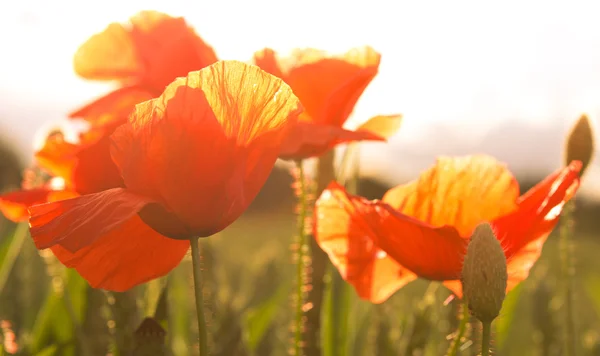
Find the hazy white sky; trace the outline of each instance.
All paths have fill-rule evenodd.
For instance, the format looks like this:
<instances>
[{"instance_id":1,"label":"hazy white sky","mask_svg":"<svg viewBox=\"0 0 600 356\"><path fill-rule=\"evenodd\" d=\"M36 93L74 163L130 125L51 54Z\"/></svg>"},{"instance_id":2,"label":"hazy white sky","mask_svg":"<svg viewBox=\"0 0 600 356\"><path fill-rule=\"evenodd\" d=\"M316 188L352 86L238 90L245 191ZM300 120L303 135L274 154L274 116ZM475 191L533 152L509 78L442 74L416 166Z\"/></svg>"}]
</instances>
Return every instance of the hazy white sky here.
<instances>
[{"instance_id":1,"label":"hazy white sky","mask_svg":"<svg viewBox=\"0 0 600 356\"><path fill-rule=\"evenodd\" d=\"M353 120L362 121L375 114L401 113L405 115L404 127L388 146L368 145L364 151L371 156L364 169L393 177L398 167L409 173L430 165L437 154L467 153L471 149L494 153L502 143L501 158L518 170L534 169L547 174L560 163L560 142L549 141L535 135L517 145L511 145L510 129L501 136L494 136L499 126L510 120L517 129L521 125L542 132L565 132L572 121L585 111L596 121L600 116L600 27L598 23L599 3L595 1L451 1L330 0L166 1L122 0L118 1L22 0L0 2L0 132L14 140L30 153L34 129L47 122L61 119L71 109L108 90L110 86L81 81L72 74L72 55L81 43L113 21L123 21L141 9L153 9L184 16L215 49L220 58L248 60L255 51L267 46L285 52L297 47L315 47L340 53L352 47L369 44L382 53L380 72L359 103Z\"/></svg>"}]
</instances>

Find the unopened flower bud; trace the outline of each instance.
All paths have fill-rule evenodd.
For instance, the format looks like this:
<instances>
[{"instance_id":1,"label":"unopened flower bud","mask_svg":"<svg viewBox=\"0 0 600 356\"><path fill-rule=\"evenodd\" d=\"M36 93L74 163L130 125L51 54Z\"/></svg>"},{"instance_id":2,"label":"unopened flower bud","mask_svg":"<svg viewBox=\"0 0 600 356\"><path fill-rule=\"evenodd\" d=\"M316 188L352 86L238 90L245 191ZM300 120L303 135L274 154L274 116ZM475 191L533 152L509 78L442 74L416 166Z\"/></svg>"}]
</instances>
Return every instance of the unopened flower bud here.
<instances>
[{"instance_id":1,"label":"unopened flower bud","mask_svg":"<svg viewBox=\"0 0 600 356\"><path fill-rule=\"evenodd\" d=\"M593 156L594 148L594 133L590 121L586 115L582 115L572 128L567 138L565 145L565 164L567 165L574 160L578 160L582 162L582 168L579 175L582 176L585 170L591 161Z\"/></svg>"},{"instance_id":2,"label":"unopened flower bud","mask_svg":"<svg viewBox=\"0 0 600 356\"><path fill-rule=\"evenodd\" d=\"M498 316L506 293L508 275L506 258L503 250L489 223L482 223L476 227L471 237L467 250L462 269L462 283L464 296L473 315L482 322L490 322Z\"/></svg>"},{"instance_id":3,"label":"unopened flower bud","mask_svg":"<svg viewBox=\"0 0 600 356\"><path fill-rule=\"evenodd\" d=\"M134 333L135 346L132 355L135 356L166 355L166 348L165 344L166 332L154 318L146 317L142 322L138 328Z\"/></svg>"}]
</instances>

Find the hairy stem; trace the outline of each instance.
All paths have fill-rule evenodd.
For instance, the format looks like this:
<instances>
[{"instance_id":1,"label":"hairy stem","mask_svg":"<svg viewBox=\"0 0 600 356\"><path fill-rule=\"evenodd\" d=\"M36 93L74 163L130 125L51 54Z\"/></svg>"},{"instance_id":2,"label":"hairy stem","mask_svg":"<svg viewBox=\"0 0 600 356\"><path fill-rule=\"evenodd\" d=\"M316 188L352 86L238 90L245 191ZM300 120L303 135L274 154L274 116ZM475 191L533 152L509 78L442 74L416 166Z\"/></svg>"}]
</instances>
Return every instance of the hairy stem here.
<instances>
[{"instance_id":1,"label":"hairy stem","mask_svg":"<svg viewBox=\"0 0 600 356\"><path fill-rule=\"evenodd\" d=\"M294 315L293 330L294 334L293 351L293 356L299 356L303 355L305 343L304 337L305 327L305 312L304 307L306 294L307 274L306 270L308 261L307 260L310 253L306 233L306 222L308 211L308 202L306 181L302 161L298 161L296 165L297 166L296 183L296 193L298 200L298 210L297 231L295 244L296 250L296 289L294 295Z\"/></svg>"},{"instance_id":2,"label":"hairy stem","mask_svg":"<svg viewBox=\"0 0 600 356\"><path fill-rule=\"evenodd\" d=\"M491 322L487 321L489 322L482 322L482 328L481 349L481 356L488 356L489 354L491 335Z\"/></svg>"},{"instance_id":3,"label":"hairy stem","mask_svg":"<svg viewBox=\"0 0 600 356\"><path fill-rule=\"evenodd\" d=\"M199 238L196 237L191 239L190 238L193 270L194 287L196 306L199 337L199 344L200 356L209 356L207 325L205 320L204 311L203 288L199 246Z\"/></svg>"},{"instance_id":4,"label":"hairy stem","mask_svg":"<svg viewBox=\"0 0 600 356\"><path fill-rule=\"evenodd\" d=\"M571 238L573 231L574 220L573 218L574 206L573 201L565 204L562 215L563 220L559 232L559 238L562 273L563 280L564 306L564 322L565 326L564 347L564 354L567 356L575 356L577 353L577 346L575 324L572 280L574 275L574 268L572 258L572 243Z\"/></svg>"},{"instance_id":5,"label":"hairy stem","mask_svg":"<svg viewBox=\"0 0 600 356\"><path fill-rule=\"evenodd\" d=\"M309 355L321 355L321 349L319 340L321 332L321 318L325 288L325 277L328 265L330 265L329 259L324 251L318 245L314 238L310 238L309 260L311 265L310 272L311 288L309 289L307 298L310 302L312 306L306 313L306 353ZM317 174L317 183L316 196L318 197L331 181L335 179L334 170L334 151L332 150L323 155L318 159Z\"/></svg>"}]
</instances>

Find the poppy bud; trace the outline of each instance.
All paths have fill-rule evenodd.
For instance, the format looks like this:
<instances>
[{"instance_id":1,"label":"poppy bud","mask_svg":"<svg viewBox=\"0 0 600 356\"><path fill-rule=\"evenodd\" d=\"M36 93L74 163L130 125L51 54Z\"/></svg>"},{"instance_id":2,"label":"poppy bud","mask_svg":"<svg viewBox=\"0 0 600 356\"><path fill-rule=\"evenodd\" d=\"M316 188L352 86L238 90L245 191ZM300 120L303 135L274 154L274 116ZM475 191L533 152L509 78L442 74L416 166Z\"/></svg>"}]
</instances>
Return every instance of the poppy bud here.
<instances>
[{"instance_id":1,"label":"poppy bud","mask_svg":"<svg viewBox=\"0 0 600 356\"><path fill-rule=\"evenodd\" d=\"M582 168L579 175L582 176L592 159L594 150L594 135L589 118L584 113L571 129L567 137L565 144L565 165L567 165L574 160L578 160L582 162Z\"/></svg>"},{"instance_id":2,"label":"poppy bud","mask_svg":"<svg viewBox=\"0 0 600 356\"><path fill-rule=\"evenodd\" d=\"M142 322L138 328L134 333L135 347L132 355L136 356L155 355L166 355L166 348L165 344L166 332L154 318L147 317Z\"/></svg>"},{"instance_id":3,"label":"poppy bud","mask_svg":"<svg viewBox=\"0 0 600 356\"><path fill-rule=\"evenodd\" d=\"M462 278L463 292L469 307L473 315L482 322L491 322L498 316L506 293L508 275L506 258L503 250L489 223L482 223L477 226L472 234L462 268Z\"/></svg>"}]
</instances>

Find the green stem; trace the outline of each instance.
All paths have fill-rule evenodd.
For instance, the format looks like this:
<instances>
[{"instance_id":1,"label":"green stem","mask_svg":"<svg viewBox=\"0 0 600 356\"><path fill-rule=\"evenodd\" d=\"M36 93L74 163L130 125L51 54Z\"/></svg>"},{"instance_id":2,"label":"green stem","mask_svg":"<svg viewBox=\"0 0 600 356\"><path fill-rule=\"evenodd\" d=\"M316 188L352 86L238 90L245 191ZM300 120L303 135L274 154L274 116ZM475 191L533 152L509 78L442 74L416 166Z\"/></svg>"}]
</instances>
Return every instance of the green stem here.
<instances>
[{"instance_id":1,"label":"green stem","mask_svg":"<svg viewBox=\"0 0 600 356\"><path fill-rule=\"evenodd\" d=\"M199 240L198 236L190 239L193 270L194 284L194 288L196 305L199 339L199 344L200 356L209 356L207 327L204 314L203 288L202 277L202 272L200 263Z\"/></svg>"},{"instance_id":2,"label":"green stem","mask_svg":"<svg viewBox=\"0 0 600 356\"><path fill-rule=\"evenodd\" d=\"M482 336L481 343L482 341L481 348L481 356L488 356L489 354L491 335L491 322L489 321L487 322L482 322Z\"/></svg>"},{"instance_id":3,"label":"green stem","mask_svg":"<svg viewBox=\"0 0 600 356\"><path fill-rule=\"evenodd\" d=\"M296 257L296 289L295 298L294 338L293 355L298 356L302 355L304 322L304 309L303 311L305 292L305 260L308 253L308 246L306 242L305 224L307 212L307 197L305 179L303 165L303 161L297 161L297 184L296 188L298 199L298 204L297 239L296 244L297 248Z\"/></svg>"},{"instance_id":4,"label":"green stem","mask_svg":"<svg viewBox=\"0 0 600 356\"><path fill-rule=\"evenodd\" d=\"M351 175L351 171L349 174L348 170L353 168L357 168L358 162L353 162L353 164L350 164L350 159L354 156L358 156L354 154L358 152L357 144L348 144L345 150L340 163L338 167L339 167L336 173L336 180L342 185L346 185L346 182L353 178L353 175ZM359 160L355 157L355 161Z\"/></svg>"},{"instance_id":5,"label":"green stem","mask_svg":"<svg viewBox=\"0 0 600 356\"><path fill-rule=\"evenodd\" d=\"M19 255L26 237L28 236L29 228L27 223L21 223L17 225L17 226L13 234L13 239L10 244L9 248L5 256L4 261L0 265L0 293L2 292L10 274L17 258Z\"/></svg>"},{"instance_id":6,"label":"green stem","mask_svg":"<svg viewBox=\"0 0 600 356\"><path fill-rule=\"evenodd\" d=\"M63 291L63 299L65 307L73 325L75 333L75 337L80 347L80 350L82 354L87 356L91 355L89 344L81 326L77 318L69 290L69 286L65 284Z\"/></svg>"},{"instance_id":7,"label":"green stem","mask_svg":"<svg viewBox=\"0 0 600 356\"><path fill-rule=\"evenodd\" d=\"M447 356L454 356L458 355L459 349L462 344L462 340L465 334L469 320L469 315L468 306L466 300L463 300L461 316L460 321L456 335L450 349L447 354Z\"/></svg>"},{"instance_id":8,"label":"green stem","mask_svg":"<svg viewBox=\"0 0 600 356\"><path fill-rule=\"evenodd\" d=\"M576 349L576 338L574 314L572 280L574 273L574 268L572 262L572 256L571 251L572 247L571 236L573 232L573 215L574 207L572 202L565 204L563 209L561 226L559 231L560 245L560 251L563 276L564 300L564 309L565 325L564 352L566 356L574 356L577 354Z\"/></svg>"}]
</instances>

